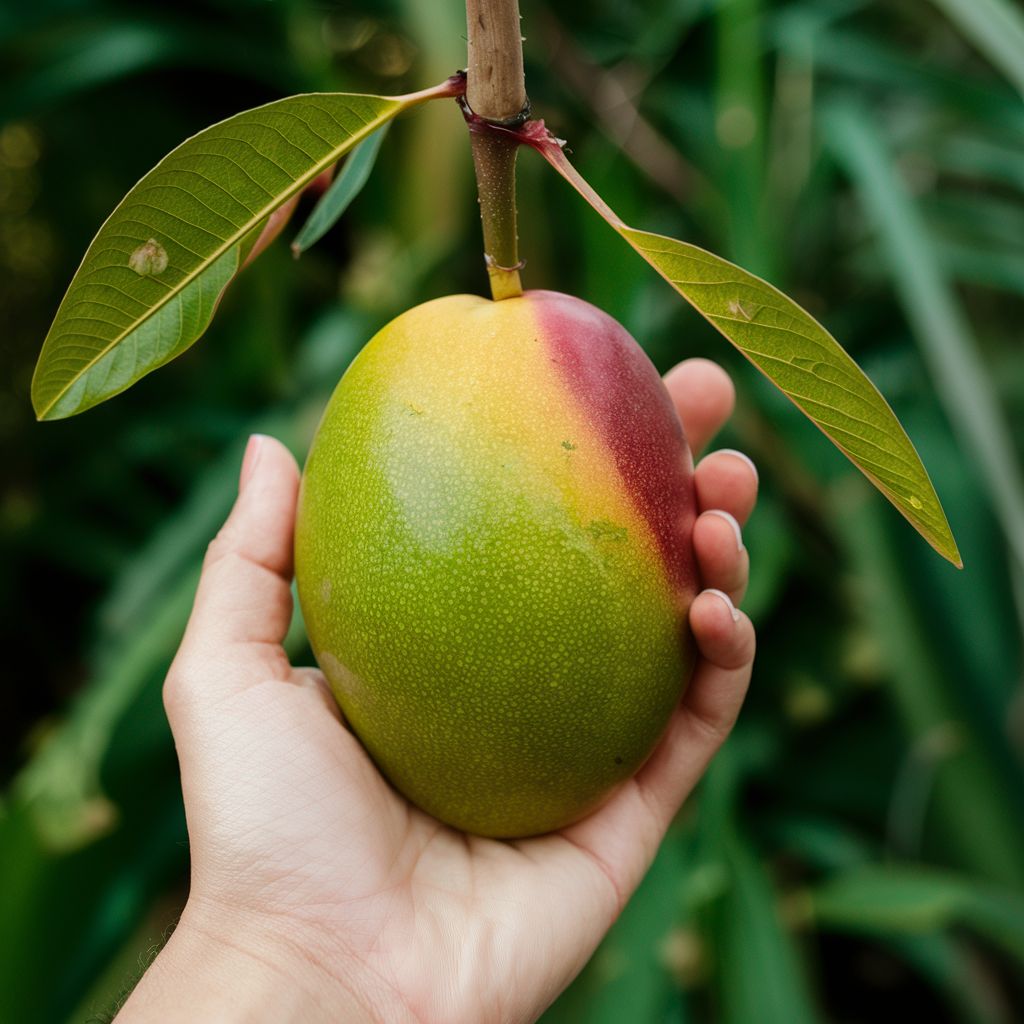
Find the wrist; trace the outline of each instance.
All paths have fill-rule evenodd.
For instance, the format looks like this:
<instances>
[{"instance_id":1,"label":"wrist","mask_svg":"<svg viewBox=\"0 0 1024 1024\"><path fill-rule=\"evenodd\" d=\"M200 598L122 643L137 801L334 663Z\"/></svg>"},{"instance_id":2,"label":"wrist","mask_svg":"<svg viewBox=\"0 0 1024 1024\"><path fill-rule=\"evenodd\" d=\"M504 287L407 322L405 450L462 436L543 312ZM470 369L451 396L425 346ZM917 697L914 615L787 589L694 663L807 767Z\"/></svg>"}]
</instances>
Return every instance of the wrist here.
<instances>
[{"instance_id":1,"label":"wrist","mask_svg":"<svg viewBox=\"0 0 1024 1024\"><path fill-rule=\"evenodd\" d=\"M187 907L169 941L137 985L116 1019L117 1024L165 1024L200 1020L218 1024L261 1024L265 1021L277 1024L313 1024L342 1020L356 1024L370 1024L378 1019L352 989L281 938L250 927L232 929L230 920L213 926Z\"/></svg>"}]
</instances>

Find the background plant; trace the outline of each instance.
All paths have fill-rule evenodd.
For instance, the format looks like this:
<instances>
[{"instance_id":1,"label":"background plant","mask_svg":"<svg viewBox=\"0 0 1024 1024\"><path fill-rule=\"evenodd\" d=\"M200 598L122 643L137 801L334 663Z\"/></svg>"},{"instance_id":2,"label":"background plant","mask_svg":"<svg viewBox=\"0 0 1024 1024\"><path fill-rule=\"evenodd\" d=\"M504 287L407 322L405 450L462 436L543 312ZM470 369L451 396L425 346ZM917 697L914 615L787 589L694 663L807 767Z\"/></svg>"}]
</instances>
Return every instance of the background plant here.
<instances>
[{"instance_id":1,"label":"background plant","mask_svg":"<svg viewBox=\"0 0 1024 1024\"><path fill-rule=\"evenodd\" d=\"M648 881L552 1020L853 1021L912 1009L938 1020L1011 1021L1022 1010L1024 795L1021 779L1021 432L1024 367L1018 338L1024 277L1024 53L1019 16L1010 4L732 0L624 4L523 5L529 90L536 108L571 145L574 161L628 223L705 244L787 289L831 328L892 401L931 470L968 568L950 571L786 402L774 393L534 159L520 159L520 225L525 282L587 297L624 322L663 368L687 354L723 360L740 381L741 408L727 443L752 451L762 467L763 500L747 532L755 570L748 606L762 637L753 691L740 728L669 839ZM143 14L117 3L44 1L0 15L0 53L7 80L0 99L0 320L4 325L0 442L5 468L0 514L8 681L3 690L7 789L0 823L2 1019L81 1020L109 1006L167 930L183 900L187 860L174 760L159 701L159 682L182 629L201 552L230 502L242 441L251 428L282 434L300 453L343 366L377 327L417 301L458 290L484 290L471 167L458 116L437 103L394 126L371 179L342 224L293 266L282 240L234 282L203 344L118 400L72 422L35 427L26 393L40 338L90 236L127 188L182 138L222 117L293 92L324 89L401 93L444 78L465 59L460 5L196 2Z\"/></svg>"}]
</instances>

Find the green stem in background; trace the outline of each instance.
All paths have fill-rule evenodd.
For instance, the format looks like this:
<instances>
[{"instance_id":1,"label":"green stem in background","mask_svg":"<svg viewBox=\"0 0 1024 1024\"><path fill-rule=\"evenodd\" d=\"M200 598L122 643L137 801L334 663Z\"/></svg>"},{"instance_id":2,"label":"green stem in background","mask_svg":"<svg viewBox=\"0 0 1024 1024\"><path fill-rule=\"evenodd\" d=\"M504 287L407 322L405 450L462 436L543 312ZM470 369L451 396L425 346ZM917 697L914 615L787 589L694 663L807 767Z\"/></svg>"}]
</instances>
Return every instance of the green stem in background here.
<instances>
[{"instance_id":1,"label":"green stem in background","mask_svg":"<svg viewBox=\"0 0 1024 1024\"><path fill-rule=\"evenodd\" d=\"M515 192L515 165L518 140L500 131L488 131L488 127L514 128L523 124L529 114L529 103L526 97L518 0L467 0L468 60L466 95L461 107L469 125L483 229L485 257L493 299L499 300L523 294L519 271L522 265L518 255Z\"/></svg>"}]
</instances>

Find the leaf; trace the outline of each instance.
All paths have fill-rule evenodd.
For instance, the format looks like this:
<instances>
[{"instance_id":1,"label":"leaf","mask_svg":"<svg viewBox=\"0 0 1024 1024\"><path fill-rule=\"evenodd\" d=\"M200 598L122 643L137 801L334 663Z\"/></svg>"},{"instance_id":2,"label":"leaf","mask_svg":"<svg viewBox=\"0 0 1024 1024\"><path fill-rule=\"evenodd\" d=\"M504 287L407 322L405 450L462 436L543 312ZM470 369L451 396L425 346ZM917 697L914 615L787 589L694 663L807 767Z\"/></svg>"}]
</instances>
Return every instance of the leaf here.
<instances>
[{"instance_id":1,"label":"leaf","mask_svg":"<svg viewBox=\"0 0 1024 1024\"><path fill-rule=\"evenodd\" d=\"M1019 7L1007 0L932 0L990 62L1004 74L1024 96L1024 15Z\"/></svg>"},{"instance_id":2,"label":"leaf","mask_svg":"<svg viewBox=\"0 0 1024 1024\"><path fill-rule=\"evenodd\" d=\"M723 841L731 883L713 915L715 945L719 962L718 985L723 1021L727 1024L811 1024L820 1020L796 941L780 917L776 892L761 855L735 828L731 827Z\"/></svg>"},{"instance_id":3,"label":"leaf","mask_svg":"<svg viewBox=\"0 0 1024 1024\"><path fill-rule=\"evenodd\" d=\"M0 100L0 122L32 117L39 110L54 111L59 105L89 92L159 67L212 69L221 75L233 75L270 85L291 79L280 48L248 37L244 46L238 46L238 27L228 22L221 30L206 20L201 36L185 22L147 14L138 10L123 19L108 15L102 19L59 19L51 13L40 15L38 5L33 5L36 24L31 32L33 42L24 49L32 54L28 62L17 61L12 67L24 66L22 73L8 76ZM27 25L9 29L13 38L30 33ZM5 25L0 20L0 44L5 43Z\"/></svg>"},{"instance_id":4,"label":"leaf","mask_svg":"<svg viewBox=\"0 0 1024 1024\"><path fill-rule=\"evenodd\" d=\"M978 643L979 632L950 626L951 617L968 617L999 589L995 581L981 581L982 601L972 601L971 580L992 563L983 559L972 565L972 572L954 580L944 573L946 615L937 614L937 596L941 601L942 583L928 587L928 579L917 571L879 504L867 500L868 492L859 479L849 476L834 489L834 521L857 596L855 605L886 669L886 693L907 735L906 765L895 793L890 793L890 845L913 853L920 849L927 833L939 835L943 850L967 869L1019 889L1024 887L1024 831L1020 828L1019 772L1010 766L1011 755L1002 732L1012 668L993 684L1004 687L1002 694L988 698L998 709L999 732L973 724L985 695L983 642ZM962 472L947 471L947 478L960 478L962 491L954 500L976 510L983 505L970 478L963 479ZM976 534L989 520L983 515L967 529ZM915 803L913 816L903 809ZM1012 611L1002 621L1013 622Z\"/></svg>"},{"instance_id":5,"label":"leaf","mask_svg":"<svg viewBox=\"0 0 1024 1024\"><path fill-rule=\"evenodd\" d=\"M455 95L463 86L457 75L435 88L397 98L347 94L310 94L290 97L234 116L190 138L166 157L131 190L96 234L64 298L45 341L32 383L32 401L39 419L58 419L78 413L116 394L187 349L206 329L226 286L253 251L270 217L355 145L403 110L429 99Z\"/></svg>"},{"instance_id":6,"label":"leaf","mask_svg":"<svg viewBox=\"0 0 1024 1024\"><path fill-rule=\"evenodd\" d=\"M699 312L775 384L862 471L940 554L958 566L962 565L957 547L930 479L903 428L881 394L827 330L797 304L773 286L724 259L698 247L678 240L629 227L610 209L566 159L560 143L550 135L539 121L523 131L523 140L533 146L628 243Z\"/></svg>"},{"instance_id":7,"label":"leaf","mask_svg":"<svg viewBox=\"0 0 1024 1024\"><path fill-rule=\"evenodd\" d=\"M866 867L843 874L821 885L812 894L815 916L823 924L855 930L883 929L911 933L935 931L957 925L965 925L994 942L1020 961L1024 961L1024 902L1018 893L982 884L969 879L924 868Z\"/></svg>"},{"instance_id":8,"label":"leaf","mask_svg":"<svg viewBox=\"0 0 1024 1024\"><path fill-rule=\"evenodd\" d=\"M930 371L936 390L965 451L969 453L991 496L993 505L1018 565L1024 569L1024 483L1010 427L1002 413L998 393L988 373L965 310L945 274L927 222L897 172L870 116L855 105L831 106L824 119L829 147L850 177L877 232L882 258L889 266L892 283ZM991 262L997 262L998 254L990 251Z\"/></svg>"},{"instance_id":9,"label":"leaf","mask_svg":"<svg viewBox=\"0 0 1024 1024\"><path fill-rule=\"evenodd\" d=\"M888 41L882 42L880 34L870 35L856 31L848 23L839 28L815 27L815 19L801 16L800 9L794 6L790 17L781 17L775 27L780 49L790 57L806 62L812 59L816 76L836 77L843 85L859 92L885 90L905 98L914 97L930 117L940 110L947 115L959 113L975 126L988 126L1004 133L1005 138L1018 138L1024 128L1024 108L1016 91L1003 82L969 73L962 61L952 68L948 60L927 59L921 51L909 53Z\"/></svg>"},{"instance_id":10,"label":"leaf","mask_svg":"<svg viewBox=\"0 0 1024 1024\"><path fill-rule=\"evenodd\" d=\"M209 325L221 296L240 266L240 244L234 244L177 291L170 292L163 303L154 305L141 317L129 321L133 326L119 331L108 340L104 335L85 335L67 326L84 319L95 323L92 317L71 316L69 311L101 304L99 297L117 289L125 297L131 293L112 284L88 285L78 290L73 303L62 306L45 345L55 342L52 348L44 347L33 383L33 400L39 419L60 419L82 411L124 390L141 377L168 362L198 339ZM99 322L118 331L118 325L108 320ZM79 358L69 348L72 343L83 354ZM91 348L86 338L98 341ZM59 380L59 390L54 390L54 379ZM68 310L62 321L61 312Z\"/></svg>"},{"instance_id":11,"label":"leaf","mask_svg":"<svg viewBox=\"0 0 1024 1024\"><path fill-rule=\"evenodd\" d=\"M879 932L869 934L913 970L921 979L929 984L950 1014L950 1019L966 1024L1007 1024L1007 1018L992 995L992 982L983 970L979 970L975 952L961 936L941 933L917 934Z\"/></svg>"},{"instance_id":12,"label":"leaf","mask_svg":"<svg viewBox=\"0 0 1024 1024\"><path fill-rule=\"evenodd\" d=\"M715 979L719 1008L716 1018L727 1024L816 1024L821 1018L796 938L783 916L765 850L756 846L741 821L744 782L758 760L756 735L741 727L716 757L705 778L702 789L697 844L692 858L697 864L721 866L722 876L713 882L712 897L701 911L707 926L706 938L716 960ZM701 869L690 866L691 882Z\"/></svg>"},{"instance_id":13,"label":"leaf","mask_svg":"<svg viewBox=\"0 0 1024 1024\"><path fill-rule=\"evenodd\" d=\"M1010 141L996 140L990 136L969 132L955 133L951 131L933 144L933 153L940 171L952 171L959 176L990 179L994 182L1008 185L1016 189L1024 189L1024 153Z\"/></svg>"},{"instance_id":14,"label":"leaf","mask_svg":"<svg viewBox=\"0 0 1024 1024\"><path fill-rule=\"evenodd\" d=\"M374 166L379 149L387 130L385 125L359 143L351 153L337 177L320 199L291 245L292 252L297 257L322 237L340 218L365 185Z\"/></svg>"}]
</instances>

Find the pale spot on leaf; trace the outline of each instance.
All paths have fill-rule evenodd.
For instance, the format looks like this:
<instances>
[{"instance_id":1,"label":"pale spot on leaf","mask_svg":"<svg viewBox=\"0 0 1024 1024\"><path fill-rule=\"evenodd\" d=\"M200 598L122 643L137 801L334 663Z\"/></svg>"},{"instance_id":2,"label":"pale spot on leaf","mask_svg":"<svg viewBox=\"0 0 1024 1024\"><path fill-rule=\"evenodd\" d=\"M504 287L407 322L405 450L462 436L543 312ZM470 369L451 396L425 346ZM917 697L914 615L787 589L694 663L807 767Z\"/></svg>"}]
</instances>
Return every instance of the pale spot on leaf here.
<instances>
[{"instance_id":1,"label":"pale spot on leaf","mask_svg":"<svg viewBox=\"0 0 1024 1024\"><path fill-rule=\"evenodd\" d=\"M151 238L134 250L129 259L129 267L141 276L157 275L163 272L168 267L168 256L166 251L159 242Z\"/></svg>"},{"instance_id":2,"label":"pale spot on leaf","mask_svg":"<svg viewBox=\"0 0 1024 1024\"><path fill-rule=\"evenodd\" d=\"M751 311L740 301L736 300L731 300L728 305L729 312L734 316L748 321L752 321L755 313Z\"/></svg>"}]
</instances>

